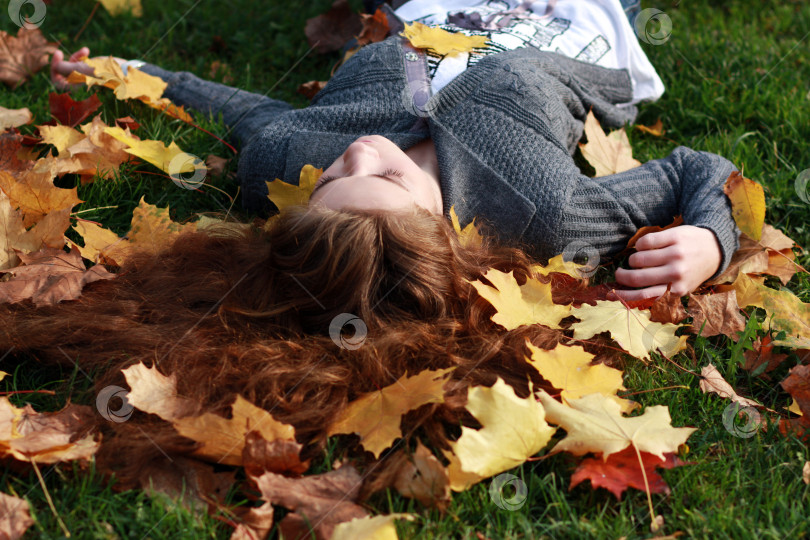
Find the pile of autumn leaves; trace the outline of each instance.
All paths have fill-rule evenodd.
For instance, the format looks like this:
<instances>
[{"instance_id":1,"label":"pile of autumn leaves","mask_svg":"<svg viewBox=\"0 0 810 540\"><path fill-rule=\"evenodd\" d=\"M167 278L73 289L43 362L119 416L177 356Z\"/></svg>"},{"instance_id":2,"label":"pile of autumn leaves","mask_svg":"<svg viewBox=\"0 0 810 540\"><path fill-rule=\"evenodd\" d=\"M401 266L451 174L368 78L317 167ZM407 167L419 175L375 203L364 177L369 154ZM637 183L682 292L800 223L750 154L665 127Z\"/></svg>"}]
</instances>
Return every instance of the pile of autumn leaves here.
<instances>
[{"instance_id":1,"label":"pile of autumn leaves","mask_svg":"<svg viewBox=\"0 0 810 540\"><path fill-rule=\"evenodd\" d=\"M769 275L786 284L798 269L791 239L764 223L765 205L761 186L734 173L725 185L744 239L728 270L691 296L685 310L681 299L669 295L636 305L606 300L607 287L590 285L578 265L557 256L522 284L511 274L492 269L472 285L496 310L493 321L509 330L534 323L559 331L567 342L545 351L527 342L524 361L558 391L553 395L539 389L522 399L500 378L492 387L470 386L465 407L482 427L465 427L446 453L438 455L418 441L402 440L401 416L424 405L442 402L452 369L419 372L350 402L327 431L329 435L355 434L371 468L396 445L405 442L387 466L396 467L389 486L429 507L445 508L452 495L525 462L539 452L565 452L584 457L572 475L571 486L589 479L593 487L604 487L619 497L629 487L656 494L670 490L656 469L681 465L676 455L695 428L672 426L667 407L654 405L631 417L639 405L621 397L623 372L601 363L611 352L592 354L578 344L606 334L627 353L647 363L654 353L670 358L684 348L689 333L738 337L747 322L742 307L762 308L768 334L746 353L746 369L768 376L787 355L774 353L774 346L805 350L810 342L810 309L790 292L765 285ZM38 125L39 137L23 137L15 128L31 121L30 112L0 110L0 301L46 305L77 298L86 282L116 277L106 269L120 266L134 247L159 251L184 232L206 225L172 223L167 211L141 201L133 214L131 230L123 239L101 225L76 218L77 190L54 187L55 177L76 173L83 183L111 179L120 165L137 157L167 171L181 149L155 141L143 141L131 133L138 123L127 117L108 127L99 115L84 123L98 106L98 99L75 102L65 95L50 96L55 125ZM364 478L350 461L341 461L329 472L304 476L311 464L301 461L294 429L237 395L229 418L200 410L193 397L177 395L175 378L139 363L122 371L130 388L126 401L141 412L156 415L197 444L192 456L176 459L170 467L145 472L145 487L176 495L186 481L186 496L231 516L235 538L265 538L274 524L274 504L290 511L277 525L286 539L312 531L321 539L396 538L393 519L414 519L406 514L371 517L358 499ZM5 459L37 467L72 460L90 461L103 441L91 430L97 410L74 403L56 413L40 413L0 396L0 452ZM136 99L187 122L191 117L162 97L163 83L133 69L126 78L109 58L95 64L97 77L72 76L72 81L111 88L118 99ZM636 166L622 129L606 136L589 115L582 152L601 176ZM795 418L781 421L782 429L810 430L810 367L798 365L780 385L793 396ZM248 481L261 495L261 506L228 509L217 495L234 483L234 473L215 473L210 463L243 468ZM307 165L297 186L277 180L267 183L269 197L279 208L306 202L321 171ZM24 500L0 493L0 530L14 539L32 523ZM738 395L709 364L702 374L701 388L747 405L759 405ZM463 229L453 220L462 242L478 242L474 223ZM85 245L77 246L64 235L72 220ZM56 149L38 158L44 143ZM661 525L660 516L651 516L654 531ZM554 435L561 439L547 450ZM88 271L84 260L96 263Z\"/></svg>"}]
</instances>

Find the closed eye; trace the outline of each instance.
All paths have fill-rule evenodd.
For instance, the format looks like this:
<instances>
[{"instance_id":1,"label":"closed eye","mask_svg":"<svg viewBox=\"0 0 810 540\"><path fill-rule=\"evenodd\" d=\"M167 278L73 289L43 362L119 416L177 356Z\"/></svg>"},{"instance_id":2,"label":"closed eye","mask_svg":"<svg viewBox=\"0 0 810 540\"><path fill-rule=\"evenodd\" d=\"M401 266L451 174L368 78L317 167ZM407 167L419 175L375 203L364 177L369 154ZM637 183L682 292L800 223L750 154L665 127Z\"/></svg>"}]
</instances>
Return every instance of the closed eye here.
<instances>
[{"instance_id":1,"label":"closed eye","mask_svg":"<svg viewBox=\"0 0 810 540\"><path fill-rule=\"evenodd\" d=\"M319 189L328 183L334 180L345 177L339 176L330 176L322 176L321 177L316 184L312 192L311 196ZM387 169L373 176L385 177L389 179L393 176L394 177L401 178L405 175L402 171L394 169Z\"/></svg>"}]
</instances>

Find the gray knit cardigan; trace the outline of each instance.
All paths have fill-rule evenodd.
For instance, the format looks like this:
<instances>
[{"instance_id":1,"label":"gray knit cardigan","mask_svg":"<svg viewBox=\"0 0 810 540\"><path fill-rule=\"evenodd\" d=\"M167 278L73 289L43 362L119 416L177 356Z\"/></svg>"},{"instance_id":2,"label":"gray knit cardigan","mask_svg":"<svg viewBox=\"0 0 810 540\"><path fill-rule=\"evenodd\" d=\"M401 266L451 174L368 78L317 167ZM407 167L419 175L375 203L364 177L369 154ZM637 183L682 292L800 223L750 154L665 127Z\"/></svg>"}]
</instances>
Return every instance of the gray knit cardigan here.
<instances>
[{"instance_id":1,"label":"gray knit cardigan","mask_svg":"<svg viewBox=\"0 0 810 540\"><path fill-rule=\"evenodd\" d=\"M305 109L295 109L287 103L198 78L189 72L170 72L147 62L141 69L168 82L165 94L174 102L208 114L221 112L235 142L241 145L238 170L244 208L270 214L276 209L267 197L266 180L277 178L296 184L303 164L326 168L360 135L382 134L404 150L430 136L436 146L445 217L453 206L463 226L476 217L504 242L523 246L531 254L542 259L575 248L595 249L602 258L613 256L641 226L669 224L675 215L682 215L685 223L713 231L722 248L721 272L739 245L739 234L721 186L735 168L731 162L715 154L679 147L669 155L623 173L591 179L580 172L572 157L583 132L583 119L590 108L605 128L619 127L635 119L637 108L615 106L632 98L632 86L627 70L609 69L530 47L487 56L463 72L416 111L405 70L408 63L425 61L396 36L364 47L345 63Z\"/></svg>"}]
</instances>

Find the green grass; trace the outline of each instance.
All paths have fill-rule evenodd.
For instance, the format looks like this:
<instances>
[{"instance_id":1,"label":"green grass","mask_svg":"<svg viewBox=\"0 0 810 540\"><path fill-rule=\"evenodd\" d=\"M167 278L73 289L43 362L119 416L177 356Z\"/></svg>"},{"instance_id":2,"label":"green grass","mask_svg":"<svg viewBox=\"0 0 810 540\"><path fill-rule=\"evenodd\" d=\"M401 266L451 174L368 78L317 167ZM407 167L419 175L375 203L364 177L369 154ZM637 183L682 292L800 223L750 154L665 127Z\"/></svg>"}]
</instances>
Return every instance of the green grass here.
<instances>
[{"instance_id":1,"label":"green grass","mask_svg":"<svg viewBox=\"0 0 810 540\"><path fill-rule=\"evenodd\" d=\"M810 245L810 208L793 190L797 174L810 166L810 35L810 4L799 0L775 2L742 0L734 2L645 2L644 6L661 8L673 21L672 37L662 45L642 45L668 88L661 101L641 107L638 123L651 124L660 116L667 131L665 140L630 130L635 157L643 161L666 156L677 144L722 154L767 188L769 220L802 245ZM695 377L662 360L650 364L628 363L624 385L633 391L653 390L633 397L645 405L668 405L675 425L699 428L689 440L688 466L662 472L673 493L653 496L655 512L664 516L666 534L682 530L689 538L803 538L810 532L810 487L801 481L801 467L810 457L808 446L773 429L759 429L752 438L738 438L723 428L722 415L728 401L701 393ZM144 0L144 18L111 17L100 8L78 40L73 39L94 6L88 1L66 0L50 4L42 30L50 40L60 40L68 53L88 44L92 53L144 59L172 70L188 70L208 79L214 59L230 65L234 86L280 98L304 107L307 101L294 90L305 81L327 78L339 55L308 55L303 30L305 20L326 10L331 1L293 2L208 2ZM377 513L412 511L420 516L415 522L399 524L401 538L520 538L644 538L649 536L649 514L645 495L631 490L618 502L607 491L591 489L587 482L568 492L572 458L562 455L526 464L512 472L528 485L527 503L515 512L501 509L490 500L487 481L455 497L446 514L423 510L418 504L391 493L376 494L370 502ZM68 464L43 469L47 486L64 524L79 538L227 538L231 529L210 517L190 513L174 503L149 498L139 491L114 492L93 472ZM81 217L98 221L122 234L127 230L131 212L143 194L149 203L171 207L174 219L183 220L197 212L229 209L241 218L249 218L224 194L211 188L201 192L183 190L161 175L134 173L152 167L126 165L116 180L79 186L80 210L112 205L118 208L86 211ZM769 382L738 369L742 348L723 338L697 339L693 355L680 354L675 361L694 372L711 360L740 392L778 410L790 401L778 385L795 356ZM15 396L15 403L31 402L38 410L55 410L67 402L92 403L89 380L80 370L43 373L33 359L17 366L0 365L14 375L3 382L4 390L53 389L57 394ZM230 150L209 135L137 104L116 102L109 91L100 91L105 121L132 114L146 127L141 136L177 142L183 149L203 157L210 153L231 158ZM0 490L27 498L35 510L29 538L59 538L62 534L34 474L3 473ZM48 75L43 70L29 84L3 94L1 106L32 108L38 123L47 120ZM805 301L810 301L810 279L798 275L788 286ZM194 115L199 125L222 137L227 130L219 121ZM220 178L213 184L235 198L237 183ZM17 31L3 15L0 30ZM60 181L66 187L76 181L68 178ZM803 255L799 260L806 267L810 259ZM687 388L655 390L677 385Z\"/></svg>"}]
</instances>

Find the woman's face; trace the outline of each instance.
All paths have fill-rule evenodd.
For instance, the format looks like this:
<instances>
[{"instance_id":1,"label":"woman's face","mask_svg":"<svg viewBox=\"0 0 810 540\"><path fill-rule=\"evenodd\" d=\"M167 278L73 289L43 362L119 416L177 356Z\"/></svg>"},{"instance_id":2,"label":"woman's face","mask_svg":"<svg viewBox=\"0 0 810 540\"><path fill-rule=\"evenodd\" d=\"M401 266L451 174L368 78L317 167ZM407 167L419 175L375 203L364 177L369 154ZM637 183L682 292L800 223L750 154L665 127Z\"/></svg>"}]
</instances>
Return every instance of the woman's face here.
<instances>
[{"instance_id":1,"label":"woman's face","mask_svg":"<svg viewBox=\"0 0 810 540\"><path fill-rule=\"evenodd\" d=\"M341 156L327 168L317 182L309 201L310 205L318 204L337 210L346 208L359 209L385 209L390 210L410 208L414 205L420 206L435 214L442 214L441 196L437 182L390 140L378 135L362 136L349 146Z\"/></svg>"}]
</instances>

